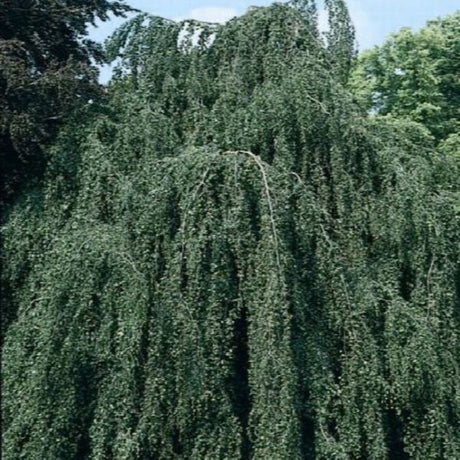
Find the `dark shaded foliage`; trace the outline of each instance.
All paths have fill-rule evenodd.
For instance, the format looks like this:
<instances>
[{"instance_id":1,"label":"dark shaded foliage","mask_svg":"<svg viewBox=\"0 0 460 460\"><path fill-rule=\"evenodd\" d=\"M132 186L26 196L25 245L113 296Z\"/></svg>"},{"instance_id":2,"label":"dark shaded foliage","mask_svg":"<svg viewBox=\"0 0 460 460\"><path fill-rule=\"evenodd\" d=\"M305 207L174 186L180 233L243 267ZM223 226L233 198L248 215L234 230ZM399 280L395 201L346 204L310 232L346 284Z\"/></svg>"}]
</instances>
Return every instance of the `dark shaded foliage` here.
<instances>
[{"instance_id":1,"label":"dark shaded foliage","mask_svg":"<svg viewBox=\"0 0 460 460\"><path fill-rule=\"evenodd\" d=\"M47 162L44 150L54 138L60 126L80 108L101 95L96 71L91 61L102 63L104 58L101 46L86 37L88 24L94 24L97 19L107 20L110 13L121 15L130 10L123 2L102 0L95 1L49 0L42 1L26 0L3 0L0 12L0 146L1 178L2 182L0 204L1 210L30 182L42 178Z\"/></svg>"}]
</instances>

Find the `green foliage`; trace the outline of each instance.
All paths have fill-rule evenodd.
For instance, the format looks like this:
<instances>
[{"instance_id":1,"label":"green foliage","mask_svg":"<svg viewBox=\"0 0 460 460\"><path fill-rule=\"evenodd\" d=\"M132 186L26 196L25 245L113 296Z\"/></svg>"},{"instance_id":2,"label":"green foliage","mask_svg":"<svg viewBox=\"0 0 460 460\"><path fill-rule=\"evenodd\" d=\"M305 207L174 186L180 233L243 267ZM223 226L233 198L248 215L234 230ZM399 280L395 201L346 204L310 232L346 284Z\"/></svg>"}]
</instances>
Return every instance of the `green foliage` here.
<instances>
[{"instance_id":1,"label":"green foliage","mask_svg":"<svg viewBox=\"0 0 460 460\"><path fill-rule=\"evenodd\" d=\"M439 139L445 138L450 134L458 132L460 115L460 89L458 76L460 72L460 13L455 13L450 16L432 21L418 33L406 28L394 35L383 45L363 53L360 57L351 80L351 86L357 97L364 107L377 113L409 118L423 124Z\"/></svg>"},{"instance_id":2,"label":"green foliage","mask_svg":"<svg viewBox=\"0 0 460 460\"><path fill-rule=\"evenodd\" d=\"M26 195L11 209L2 230L5 241L3 283L12 292L3 356L3 454L6 459L90 458L99 459L248 458L261 459L460 458L459 318L459 193L458 156L449 154L459 140L451 136L437 152L431 135L418 124L385 117L365 119L343 85L352 55L342 2L330 2L338 12L331 16L331 37L348 37L322 43L311 1L253 9L223 26L187 21L180 23L140 15L118 30L107 49L121 59L106 106L97 108L89 122L69 124L49 153L50 161L44 189Z\"/></svg>"},{"instance_id":3,"label":"green foliage","mask_svg":"<svg viewBox=\"0 0 460 460\"><path fill-rule=\"evenodd\" d=\"M107 20L109 14L122 15L131 9L120 2L103 0L94 1L86 0L77 2L69 0L3 0L0 18L0 149L2 170L1 175L2 183L0 205L2 209L30 181L42 177L46 164L44 149L54 138L60 125L79 108L90 100L100 98L100 89L97 83L97 73L91 62L103 62L103 53L100 46L87 38L87 25L98 20Z\"/></svg>"}]
</instances>

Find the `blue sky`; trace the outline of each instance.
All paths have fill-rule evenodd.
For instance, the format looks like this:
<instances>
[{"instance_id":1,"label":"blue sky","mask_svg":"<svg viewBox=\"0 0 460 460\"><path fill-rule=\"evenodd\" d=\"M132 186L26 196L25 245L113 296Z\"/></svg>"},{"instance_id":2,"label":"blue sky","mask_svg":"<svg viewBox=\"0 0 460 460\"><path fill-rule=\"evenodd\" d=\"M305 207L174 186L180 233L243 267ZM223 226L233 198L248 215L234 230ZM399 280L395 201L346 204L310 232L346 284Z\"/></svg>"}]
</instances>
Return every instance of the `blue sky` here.
<instances>
[{"instance_id":1,"label":"blue sky","mask_svg":"<svg viewBox=\"0 0 460 460\"><path fill-rule=\"evenodd\" d=\"M390 34L406 26L416 29L420 28L429 20L452 13L460 9L460 0L348 0L347 2L356 30L357 41L359 50L363 50L382 43ZM271 4L271 0L127 0L126 3L140 10L167 18L176 19L194 18L212 22L223 22L237 15L243 14L249 6L261 6ZM102 41L122 23L124 19L116 18L108 22L100 24L97 28L91 28L90 37L98 41ZM110 74L109 69L103 69L101 73L101 81L107 81ZM320 22L326 22L326 18L320 12Z\"/></svg>"}]
</instances>

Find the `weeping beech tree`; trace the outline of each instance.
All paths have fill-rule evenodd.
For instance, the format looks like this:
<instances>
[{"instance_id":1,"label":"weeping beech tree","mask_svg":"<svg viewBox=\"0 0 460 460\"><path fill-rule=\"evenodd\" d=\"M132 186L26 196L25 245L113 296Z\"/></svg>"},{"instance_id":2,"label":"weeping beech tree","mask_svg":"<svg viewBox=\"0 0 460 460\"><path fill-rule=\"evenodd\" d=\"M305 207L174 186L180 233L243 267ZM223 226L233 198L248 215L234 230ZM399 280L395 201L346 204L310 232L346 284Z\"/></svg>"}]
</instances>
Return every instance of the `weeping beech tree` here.
<instances>
[{"instance_id":1,"label":"weeping beech tree","mask_svg":"<svg viewBox=\"0 0 460 460\"><path fill-rule=\"evenodd\" d=\"M3 284L10 294L3 352L3 456L9 459L250 459L349 459L460 458L459 283L459 157L434 150L432 137L418 124L387 118L367 119L345 87L353 52L353 33L343 1L329 1L330 30L326 39L318 32L315 2L299 1L255 9L223 26L192 21L174 22L142 14L124 25L112 38L107 49L119 62L107 105L89 108L87 120L71 123L48 154L49 165L44 188L27 192L11 209L4 227Z\"/></svg>"}]
</instances>

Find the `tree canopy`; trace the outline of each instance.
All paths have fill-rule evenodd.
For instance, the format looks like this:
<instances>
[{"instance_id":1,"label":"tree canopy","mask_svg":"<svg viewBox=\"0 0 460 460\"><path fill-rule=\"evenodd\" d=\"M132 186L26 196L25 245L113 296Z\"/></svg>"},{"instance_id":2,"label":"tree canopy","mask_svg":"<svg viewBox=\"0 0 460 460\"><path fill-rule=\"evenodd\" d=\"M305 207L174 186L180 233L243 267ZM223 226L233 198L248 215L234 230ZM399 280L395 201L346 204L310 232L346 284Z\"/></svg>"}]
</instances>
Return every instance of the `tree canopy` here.
<instances>
[{"instance_id":1,"label":"tree canopy","mask_svg":"<svg viewBox=\"0 0 460 460\"><path fill-rule=\"evenodd\" d=\"M458 76L460 72L460 11L449 16L432 21L417 33L405 28L395 34L382 45L362 53L353 74L352 86L360 102L368 109L382 115L389 114L398 117L405 117L424 124L437 139L445 139L451 134L458 134L460 115L460 85Z\"/></svg>"},{"instance_id":2,"label":"tree canopy","mask_svg":"<svg viewBox=\"0 0 460 460\"><path fill-rule=\"evenodd\" d=\"M57 133L57 128L81 106L91 99L96 99L100 94L97 82L97 72L91 61L100 63L104 60L102 47L87 37L87 25L95 23L96 19L107 20L110 13L121 15L130 10L123 2L102 0L85 0L76 2L72 0L3 0L0 15L0 147L3 183L0 202L2 208L29 180L42 177L46 164L44 150Z\"/></svg>"},{"instance_id":3,"label":"tree canopy","mask_svg":"<svg viewBox=\"0 0 460 460\"><path fill-rule=\"evenodd\" d=\"M330 32L325 42L318 31L314 1L297 1L254 9L222 26L190 20L177 22L142 14L122 25L107 45L107 53L119 62L106 102L88 110L88 116L69 122L48 152L49 162L43 187L27 191L10 209L3 229L4 243L2 284L11 293L3 354L3 454L5 459L205 459L351 459L460 458L459 313L459 159L452 140L439 149L430 133L415 121L365 116L348 86L353 53L353 32L344 2L329 0Z\"/></svg>"}]
</instances>

